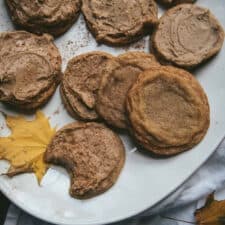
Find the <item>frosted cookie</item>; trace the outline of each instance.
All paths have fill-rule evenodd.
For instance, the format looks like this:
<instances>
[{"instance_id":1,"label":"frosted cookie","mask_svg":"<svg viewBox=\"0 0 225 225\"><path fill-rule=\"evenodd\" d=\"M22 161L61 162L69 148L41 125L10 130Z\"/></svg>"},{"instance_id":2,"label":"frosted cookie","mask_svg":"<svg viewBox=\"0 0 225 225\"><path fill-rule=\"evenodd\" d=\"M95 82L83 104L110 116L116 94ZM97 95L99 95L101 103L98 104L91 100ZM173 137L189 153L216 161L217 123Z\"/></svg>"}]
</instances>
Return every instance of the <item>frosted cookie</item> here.
<instances>
[{"instance_id":1,"label":"frosted cookie","mask_svg":"<svg viewBox=\"0 0 225 225\"><path fill-rule=\"evenodd\" d=\"M0 34L0 101L5 102L21 109L33 110L39 107L48 101L48 100L53 94L61 78L61 56L56 46L54 45L52 37L48 35L39 36L23 31L16 31L14 32L6 32Z\"/></svg>"},{"instance_id":2,"label":"frosted cookie","mask_svg":"<svg viewBox=\"0 0 225 225\"><path fill-rule=\"evenodd\" d=\"M81 5L81 0L51 0L43 1L39 0L35 2L31 0L6 0L13 22L18 25L29 31L40 34L41 33L49 33L56 36L60 35L69 29L78 17L80 11Z\"/></svg>"},{"instance_id":3,"label":"frosted cookie","mask_svg":"<svg viewBox=\"0 0 225 225\"><path fill-rule=\"evenodd\" d=\"M219 52L222 47L224 39L224 32L222 27L216 18L212 14L208 9L200 7L196 5L190 4L181 4L167 11L161 18L158 26L152 38L152 45L153 51L159 59L168 63L176 65L180 67L189 68L195 67L205 61Z\"/></svg>"},{"instance_id":4,"label":"frosted cookie","mask_svg":"<svg viewBox=\"0 0 225 225\"><path fill-rule=\"evenodd\" d=\"M134 1L128 0L114 0L110 1L106 0L83 0L82 11L86 20L88 26L98 42L102 42L114 45L120 45L130 43L135 41L139 39L148 32L149 32L149 28L157 24L158 21L157 16L157 6L154 0L138 0Z\"/></svg>"}]
</instances>

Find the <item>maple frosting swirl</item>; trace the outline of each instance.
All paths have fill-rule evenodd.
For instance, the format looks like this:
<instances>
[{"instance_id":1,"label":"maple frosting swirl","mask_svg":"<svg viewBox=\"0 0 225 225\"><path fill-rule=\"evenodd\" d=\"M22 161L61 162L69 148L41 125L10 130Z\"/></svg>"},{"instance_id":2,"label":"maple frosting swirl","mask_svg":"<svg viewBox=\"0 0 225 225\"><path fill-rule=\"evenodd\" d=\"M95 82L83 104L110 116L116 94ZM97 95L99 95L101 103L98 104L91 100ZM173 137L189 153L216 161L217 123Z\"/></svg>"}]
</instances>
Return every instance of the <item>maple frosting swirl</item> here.
<instances>
[{"instance_id":1,"label":"maple frosting swirl","mask_svg":"<svg viewBox=\"0 0 225 225\"><path fill-rule=\"evenodd\" d=\"M37 107L53 93L60 78L61 72L61 58L57 49L53 43L50 35L37 36L23 31L19 31L17 32L8 32L0 34L0 96L0 100L11 104L27 108Z\"/></svg>"},{"instance_id":2,"label":"maple frosting swirl","mask_svg":"<svg viewBox=\"0 0 225 225\"><path fill-rule=\"evenodd\" d=\"M61 34L67 30L73 23L78 16L80 11L81 4L81 0L68 0L64 1L60 0L34 0L36 1L30 0L6 0L8 6L12 15L12 18L15 23L32 31L36 33L42 33L46 32L56 36Z\"/></svg>"},{"instance_id":3,"label":"maple frosting swirl","mask_svg":"<svg viewBox=\"0 0 225 225\"><path fill-rule=\"evenodd\" d=\"M157 8L156 3L152 0L135 0L137 1L129 0L115 0L111 1L97 0L83 0L82 11L89 27L96 37L97 41L102 42L106 42L112 44L122 44L131 42L139 37L143 35L145 26L148 25L154 25L158 22L157 15Z\"/></svg>"},{"instance_id":4,"label":"maple frosting swirl","mask_svg":"<svg viewBox=\"0 0 225 225\"><path fill-rule=\"evenodd\" d=\"M173 8L164 14L160 21L159 25L153 37L153 48L156 52L160 58L167 61L182 67L192 67L197 65L206 60L217 53L221 49L224 39L224 33L223 29L215 17L211 13L209 10L195 5L189 4L183 4Z\"/></svg>"},{"instance_id":5,"label":"maple frosting swirl","mask_svg":"<svg viewBox=\"0 0 225 225\"><path fill-rule=\"evenodd\" d=\"M23 52L4 58L1 61L0 66L1 70L0 74L1 84L1 89L0 89L3 93L3 99L12 98L19 101L26 101L33 98L49 85L51 80L51 70L52 72L51 66L47 60L43 57L37 54L28 52Z\"/></svg>"}]
</instances>

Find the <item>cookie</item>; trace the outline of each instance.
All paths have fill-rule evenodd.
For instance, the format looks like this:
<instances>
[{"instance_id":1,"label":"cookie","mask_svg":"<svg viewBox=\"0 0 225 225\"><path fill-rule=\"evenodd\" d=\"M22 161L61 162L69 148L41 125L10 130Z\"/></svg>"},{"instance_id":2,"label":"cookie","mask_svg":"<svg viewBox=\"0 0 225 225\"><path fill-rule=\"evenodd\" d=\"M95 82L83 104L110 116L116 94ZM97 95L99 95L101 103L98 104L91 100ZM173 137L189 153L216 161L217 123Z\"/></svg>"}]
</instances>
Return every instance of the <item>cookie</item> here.
<instances>
[{"instance_id":1,"label":"cookie","mask_svg":"<svg viewBox=\"0 0 225 225\"><path fill-rule=\"evenodd\" d=\"M47 163L51 163L65 167L71 175L71 182L70 193L73 198L83 199L90 198L106 191L115 183L123 167L125 159L125 150L121 139L112 131L101 124L92 122L87 123L83 122L75 122L64 127L56 133L51 142L48 146L45 155L45 160Z\"/></svg>"},{"instance_id":2,"label":"cookie","mask_svg":"<svg viewBox=\"0 0 225 225\"><path fill-rule=\"evenodd\" d=\"M109 1L105 0L83 0L82 11L86 20L87 25L95 37L98 42L105 43L113 45L121 45L130 43L136 41L142 37L151 30L150 28L157 24L158 21L157 16L157 6L154 0L138 0L134 1L128 0L113 0Z\"/></svg>"},{"instance_id":3,"label":"cookie","mask_svg":"<svg viewBox=\"0 0 225 225\"><path fill-rule=\"evenodd\" d=\"M98 92L98 96L96 105L96 109L99 115L109 124L115 127L122 129L127 129L127 121L125 109L125 102L126 96L128 91L132 85L136 80L139 74L145 70L150 68L154 65L158 65L157 61L156 61L154 56L146 53L140 52L129 52L118 56L117 60L113 65L111 64L109 69L106 71L110 71L104 75Z\"/></svg>"},{"instance_id":4,"label":"cookie","mask_svg":"<svg viewBox=\"0 0 225 225\"><path fill-rule=\"evenodd\" d=\"M53 94L61 78L61 57L57 48L54 44L51 36L47 35L38 36L24 31L16 31L14 32L6 32L0 34L0 101L10 104L22 110L33 110L41 106L48 101L48 100Z\"/></svg>"},{"instance_id":5,"label":"cookie","mask_svg":"<svg viewBox=\"0 0 225 225\"><path fill-rule=\"evenodd\" d=\"M64 100L65 105L68 110L73 117L77 118L77 117L83 120L93 121L98 119L98 116L95 110L95 106L96 102L97 94L102 77L106 69L106 64L110 64L113 59L112 55L102 52L91 52L84 54L80 55L70 60L68 64L65 72L63 76L61 88L62 97Z\"/></svg>"},{"instance_id":6,"label":"cookie","mask_svg":"<svg viewBox=\"0 0 225 225\"><path fill-rule=\"evenodd\" d=\"M168 66L169 67L161 66L145 71L139 75L138 79L129 92L126 103L128 115L132 132L134 136L143 147L153 153L163 156L169 156L177 154L190 149L199 143L205 135L209 126L210 117L208 99L203 89L195 78L189 73L183 70Z\"/></svg>"},{"instance_id":7,"label":"cookie","mask_svg":"<svg viewBox=\"0 0 225 225\"><path fill-rule=\"evenodd\" d=\"M210 58L219 52L222 47L224 39L224 32L222 27L217 20L208 9L200 7L196 5L190 4L181 4L167 11L161 18L158 26L152 38L152 43L153 53L155 53L159 60L165 61L172 64L185 68L190 69L197 66L203 62Z\"/></svg>"},{"instance_id":8,"label":"cookie","mask_svg":"<svg viewBox=\"0 0 225 225\"><path fill-rule=\"evenodd\" d=\"M189 3L193 3L197 0L158 0L159 3L167 7L173 6L179 4Z\"/></svg>"},{"instance_id":9,"label":"cookie","mask_svg":"<svg viewBox=\"0 0 225 225\"><path fill-rule=\"evenodd\" d=\"M58 36L62 34L70 28L77 19L80 12L81 4L81 0L67 0L65 1L59 0L37 1L25 0L6 0L9 10L12 19L14 23L29 31L39 34L44 33L50 33L51 35Z\"/></svg>"}]
</instances>

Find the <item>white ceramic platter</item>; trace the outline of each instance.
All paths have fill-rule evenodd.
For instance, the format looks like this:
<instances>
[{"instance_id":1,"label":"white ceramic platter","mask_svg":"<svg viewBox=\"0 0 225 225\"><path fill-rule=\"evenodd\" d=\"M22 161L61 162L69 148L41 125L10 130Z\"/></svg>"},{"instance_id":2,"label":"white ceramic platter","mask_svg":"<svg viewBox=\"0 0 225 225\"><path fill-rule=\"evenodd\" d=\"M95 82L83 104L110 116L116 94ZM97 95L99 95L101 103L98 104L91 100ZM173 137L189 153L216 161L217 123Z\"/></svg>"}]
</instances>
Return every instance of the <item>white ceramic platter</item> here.
<instances>
[{"instance_id":1,"label":"white ceramic platter","mask_svg":"<svg viewBox=\"0 0 225 225\"><path fill-rule=\"evenodd\" d=\"M192 150L178 156L167 159L154 159L137 151L130 138L125 135L121 135L126 147L126 163L118 182L109 191L97 197L87 200L77 200L70 197L68 193L70 180L68 175L64 169L57 167L52 167L47 173L40 187L33 174L26 174L17 176L11 179L4 176L0 176L0 190L13 202L21 208L31 214L37 217L50 222L58 224L75 225L104 224L121 220L135 215L153 206L172 192L180 185L204 163L214 151L225 135L225 45L220 54L194 72L205 90L209 99L211 110L211 124L208 132L204 140L196 147ZM104 45L97 45L91 34L87 31L82 15L78 22L64 35L56 40L56 44L60 49L63 59L63 69L70 58L78 54L94 50L101 50L109 52L115 55L128 50L140 50L148 52L149 44L148 37L129 47L121 48L111 48ZM58 90L47 106L42 109L46 115L50 116L50 121L53 126L57 125L59 128L73 120L67 113L63 107ZM197 4L207 7L212 11L223 25L225 28L225 0L198 0ZM0 31L12 30L13 28L3 0L0 0ZM0 174L6 171L9 165L7 162L0 161ZM16 114L7 109L0 105L0 110L10 114ZM3 117L0 117L0 122L4 127L4 122ZM2 129L1 133L7 131L7 129Z\"/></svg>"}]
</instances>

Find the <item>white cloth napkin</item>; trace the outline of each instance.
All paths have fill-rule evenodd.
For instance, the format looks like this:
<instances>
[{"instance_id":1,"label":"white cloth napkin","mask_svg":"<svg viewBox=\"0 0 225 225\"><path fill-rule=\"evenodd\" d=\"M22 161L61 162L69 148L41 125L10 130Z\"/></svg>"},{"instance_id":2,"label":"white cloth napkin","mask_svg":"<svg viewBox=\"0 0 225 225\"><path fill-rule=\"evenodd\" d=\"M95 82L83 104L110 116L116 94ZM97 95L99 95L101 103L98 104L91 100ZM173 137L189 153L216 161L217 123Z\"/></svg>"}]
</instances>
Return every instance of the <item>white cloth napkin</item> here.
<instances>
[{"instance_id":1,"label":"white cloth napkin","mask_svg":"<svg viewBox=\"0 0 225 225\"><path fill-rule=\"evenodd\" d=\"M214 191L219 191L217 196L221 199L225 199L225 140L224 140L212 157L180 188L173 194L158 206L142 215L140 215L134 218L113 225L179 225L183 225L184 223L163 218L166 217L170 217L192 222L194 221L193 213L195 209L200 207L204 202L204 198L210 193ZM11 205L9 209L7 217L4 225L46 225L49 224L28 215L13 205Z\"/></svg>"}]
</instances>

